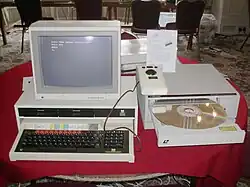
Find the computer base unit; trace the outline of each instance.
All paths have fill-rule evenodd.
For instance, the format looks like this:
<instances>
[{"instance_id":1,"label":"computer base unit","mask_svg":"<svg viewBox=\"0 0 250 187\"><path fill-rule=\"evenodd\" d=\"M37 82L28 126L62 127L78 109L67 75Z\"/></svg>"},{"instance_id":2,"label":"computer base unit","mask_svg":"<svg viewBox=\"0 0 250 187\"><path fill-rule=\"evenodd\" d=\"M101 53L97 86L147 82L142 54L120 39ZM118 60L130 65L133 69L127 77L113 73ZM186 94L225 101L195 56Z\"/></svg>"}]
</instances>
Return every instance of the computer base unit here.
<instances>
[{"instance_id":1,"label":"computer base unit","mask_svg":"<svg viewBox=\"0 0 250 187\"><path fill-rule=\"evenodd\" d=\"M98 161L109 162L134 162L134 135L128 129L137 134L137 125L138 109L136 91L132 93L127 93L119 102L108 119L104 129L104 121L117 101L116 99L102 100L90 100L72 101L66 100L62 101L58 100L36 100L34 94L33 78L24 78L23 89L23 93L15 105L15 109L18 131L19 131L11 149L9 155L11 161L21 160L50 161L87 161L94 162ZM135 77L127 76L121 77L121 93L133 88L136 84Z\"/></svg>"}]
</instances>

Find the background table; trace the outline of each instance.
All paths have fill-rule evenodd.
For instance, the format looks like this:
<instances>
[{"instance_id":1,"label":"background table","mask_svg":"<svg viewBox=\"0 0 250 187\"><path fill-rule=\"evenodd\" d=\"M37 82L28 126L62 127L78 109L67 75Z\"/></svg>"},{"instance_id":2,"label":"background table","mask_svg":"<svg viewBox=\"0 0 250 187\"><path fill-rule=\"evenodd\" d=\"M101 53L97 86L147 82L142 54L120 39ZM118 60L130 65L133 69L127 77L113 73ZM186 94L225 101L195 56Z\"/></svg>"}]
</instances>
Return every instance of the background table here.
<instances>
[{"instance_id":1,"label":"background table","mask_svg":"<svg viewBox=\"0 0 250 187\"><path fill-rule=\"evenodd\" d=\"M11 162L9 159L9 152L13 142L17 134L17 130L13 106L21 94L23 77L32 75L31 63L26 63L12 69L0 76L0 123L1 127L0 134L0 181L18 182L28 180L35 179L46 176L79 174L84 175L106 175L156 173L163 173L180 174L188 176L194 176L199 177L198 182L198 186L216 187L219 183L217 181L221 182L224 186L229 187L235 186L236 182L240 178L244 144L209 146L183 147L177 148L158 148L154 130L143 130L142 120L139 118L139 135L141 138L143 148L141 152L135 152L135 163L113 163L91 162L54 162L32 161L21 161ZM241 93L240 104L237 118L237 122L242 129L246 129L247 119L247 105L244 97ZM186 59L180 58L181 63L196 63ZM239 89L232 83L238 91Z\"/></svg>"}]
</instances>

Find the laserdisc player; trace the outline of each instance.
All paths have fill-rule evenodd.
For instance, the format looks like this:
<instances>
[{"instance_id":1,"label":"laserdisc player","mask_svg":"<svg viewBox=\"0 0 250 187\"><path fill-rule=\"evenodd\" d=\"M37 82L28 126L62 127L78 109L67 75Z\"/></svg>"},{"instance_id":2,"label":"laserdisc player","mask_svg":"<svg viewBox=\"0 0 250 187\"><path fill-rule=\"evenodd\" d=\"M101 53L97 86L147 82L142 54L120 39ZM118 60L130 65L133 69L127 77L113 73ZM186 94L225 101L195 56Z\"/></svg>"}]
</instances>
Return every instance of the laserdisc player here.
<instances>
[{"instance_id":1,"label":"laserdisc player","mask_svg":"<svg viewBox=\"0 0 250 187\"><path fill-rule=\"evenodd\" d=\"M137 92L140 110L145 129L155 129L157 137L157 142L159 147L181 146L210 145L215 144L223 144L244 143L245 131L240 129L236 121L240 95L223 76L211 64L176 64L176 72L172 73L163 73L164 79L167 89L166 94L148 94L143 92L147 87L147 90L153 89L154 85L148 81L144 81L146 72L149 69L145 66L137 66L137 79L140 83Z\"/></svg>"}]
</instances>

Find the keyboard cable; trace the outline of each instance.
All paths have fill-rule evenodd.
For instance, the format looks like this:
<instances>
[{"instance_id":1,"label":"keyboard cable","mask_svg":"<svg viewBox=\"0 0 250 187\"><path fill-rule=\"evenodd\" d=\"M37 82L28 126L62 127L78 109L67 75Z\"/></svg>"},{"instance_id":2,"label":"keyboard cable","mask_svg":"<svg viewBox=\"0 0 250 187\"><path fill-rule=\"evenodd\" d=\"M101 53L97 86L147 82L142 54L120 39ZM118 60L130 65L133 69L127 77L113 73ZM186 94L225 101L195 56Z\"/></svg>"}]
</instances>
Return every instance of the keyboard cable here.
<instances>
[{"instance_id":1,"label":"keyboard cable","mask_svg":"<svg viewBox=\"0 0 250 187\"><path fill-rule=\"evenodd\" d=\"M110 117L115 108L120 101L126 94L130 92L134 92L138 85L139 85L139 81L135 84L134 88L126 91L121 95L112 108L106 118L103 125L104 133L105 134L107 122L109 117ZM140 145L140 148L138 152L140 152L142 150L142 146L141 141L138 135L132 130L127 127L118 127L113 129L110 131L114 130L125 129L131 132L137 139Z\"/></svg>"}]
</instances>

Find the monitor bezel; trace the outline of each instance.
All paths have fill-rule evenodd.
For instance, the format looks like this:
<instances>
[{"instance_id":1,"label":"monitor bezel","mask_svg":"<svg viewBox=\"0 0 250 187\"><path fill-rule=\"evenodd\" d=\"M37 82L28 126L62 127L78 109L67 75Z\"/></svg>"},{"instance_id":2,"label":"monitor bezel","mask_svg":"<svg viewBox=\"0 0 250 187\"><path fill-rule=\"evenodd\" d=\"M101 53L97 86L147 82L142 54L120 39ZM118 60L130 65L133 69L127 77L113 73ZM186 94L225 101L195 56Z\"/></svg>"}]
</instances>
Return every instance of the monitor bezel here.
<instances>
[{"instance_id":1,"label":"monitor bezel","mask_svg":"<svg viewBox=\"0 0 250 187\"><path fill-rule=\"evenodd\" d=\"M120 75L121 77L120 68L120 33L120 29L117 27L103 27L98 28L94 27L95 28L87 27L81 28L81 27L61 29L57 28L55 29L51 29L37 28L30 31L30 40L31 52L32 66L35 88L35 95L36 99L42 99L77 100L98 100L118 98L120 95ZM48 87L43 84L42 69L41 65L39 49L38 45L39 43L38 41L41 36L104 36L112 36L112 89L104 88L97 93L97 89L102 89L94 87L92 89L88 88L78 88L68 87L64 88L56 87Z\"/></svg>"}]
</instances>

